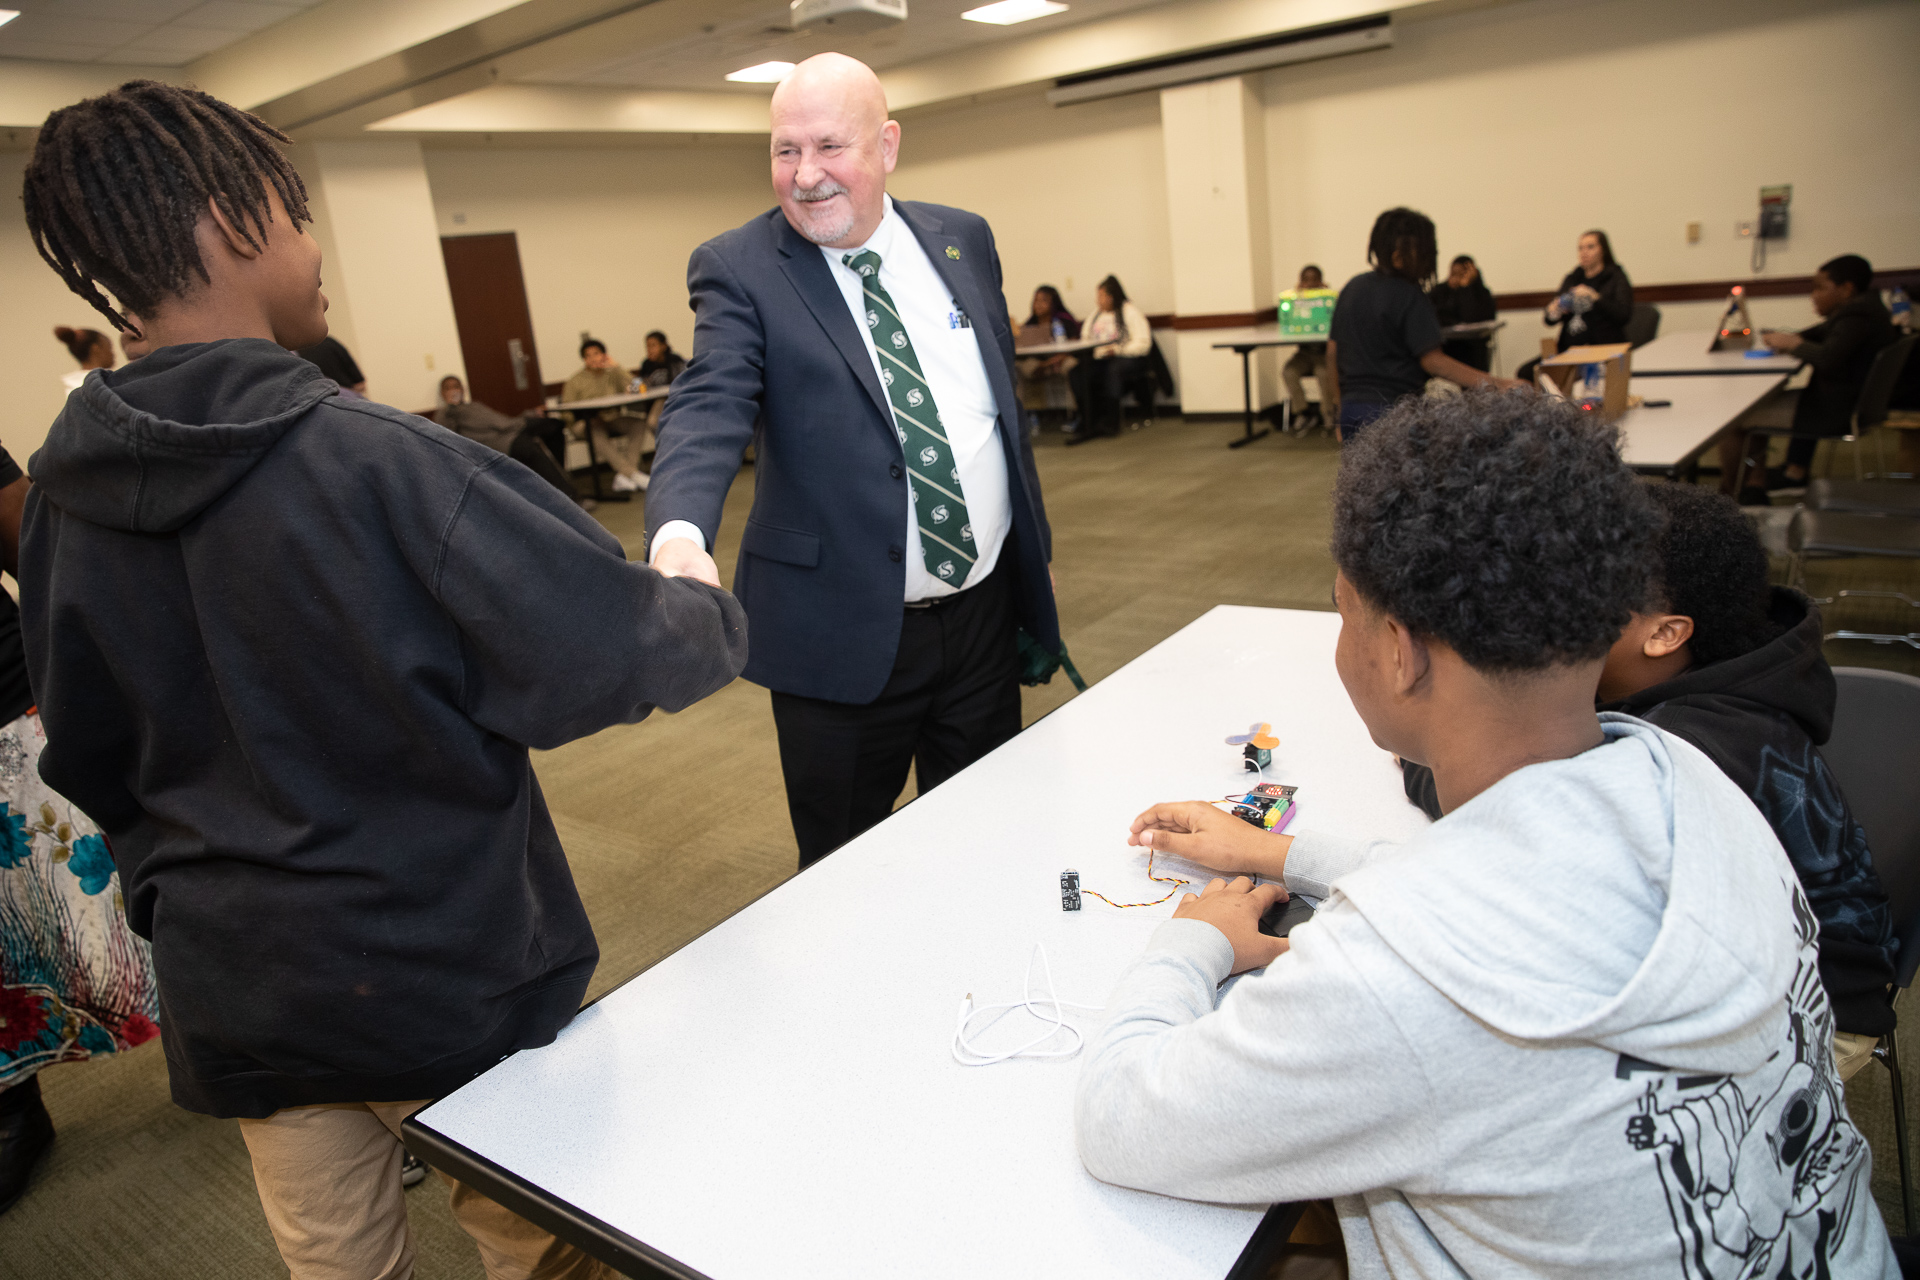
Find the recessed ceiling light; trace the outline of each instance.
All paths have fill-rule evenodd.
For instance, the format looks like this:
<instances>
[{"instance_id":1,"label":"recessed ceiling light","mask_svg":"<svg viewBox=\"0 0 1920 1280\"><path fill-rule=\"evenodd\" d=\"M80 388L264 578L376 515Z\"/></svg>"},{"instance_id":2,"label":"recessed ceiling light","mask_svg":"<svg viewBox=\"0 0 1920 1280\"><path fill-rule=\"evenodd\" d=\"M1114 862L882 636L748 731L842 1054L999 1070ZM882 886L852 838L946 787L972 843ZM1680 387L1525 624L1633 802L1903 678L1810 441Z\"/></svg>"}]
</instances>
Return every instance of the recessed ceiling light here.
<instances>
[{"instance_id":1,"label":"recessed ceiling light","mask_svg":"<svg viewBox=\"0 0 1920 1280\"><path fill-rule=\"evenodd\" d=\"M770 61L740 69L726 75L725 79L730 82L753 83L777 83L785 79L795 68L795 63L784 61Z\"/></svg>"},{"instance_id":2,"label":"recessed ceiling light","mask_svg":"<svg viewBox=\"0 0 1920 1280\"><path fill-rule=\"evenodd\" d=\"M0 25L4 25L14 19L20 16L20 11L8 9L0 9Z\"/></svg>"},{"instance_id":3,"label":"recessed ceiling light","mask_svg":"<svg viewBox=\"0 0 1920 1280\"><path fill-rule=\"evenodd\" d=\"M960 16L965 20L996 25L1010 25L1036 19L1067 10L1069 5L1051 0L1000 0L963 12Z\"/></svg>"}]
</instances>

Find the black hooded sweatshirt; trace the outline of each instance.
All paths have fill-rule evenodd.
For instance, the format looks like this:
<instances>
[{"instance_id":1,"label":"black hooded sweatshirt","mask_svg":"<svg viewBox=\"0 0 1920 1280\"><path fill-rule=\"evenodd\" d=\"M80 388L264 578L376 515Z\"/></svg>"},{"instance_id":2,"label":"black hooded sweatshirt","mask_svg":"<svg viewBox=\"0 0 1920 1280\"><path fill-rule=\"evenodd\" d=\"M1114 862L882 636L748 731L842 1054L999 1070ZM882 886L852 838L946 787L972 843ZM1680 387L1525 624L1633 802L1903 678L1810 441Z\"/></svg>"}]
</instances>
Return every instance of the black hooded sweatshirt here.
<instances>
[{"instance_id":1,"label":"black hooded sweatshirt","mask_svg":"<svg viewBox=\"0 0 1920 1280\"><path fill-rule=\"evenodd\" d=\"M118 371L93 374L70 398L32 464L20 559L26 651L47 737L41 776L90 815L110 839L132 928L152 941L173 1099L216 1117L262 1117L289 1105L430 1098L456 1087L512 1050L547 1044L576 1012L599 954L527 753L696 701L736 676L746 660L745 615L731 594L627 562L619 542L521 464L415 416L347 397L314 366L262 339L166 347Z\"/></svg>"},{"instance_id":2,"label":"black hooded sweatshirt","mask_svg":"<svg viewBox=\"0 0 1920 1280\"><path fill-rule=\"evenodd\" d=\"M1773 587L1769 615L1782 630L1774 640L1741 656L1690 668L1677 677L1596 709L1626 713L1658 726L1700 749L1748 796L1773 827L1820 922L1819 967L1839 1031L1878 1037L1893 1029L1895 1021L1885 990L1894 977L1895 941L1887 899L1873 867L1866 838L1817 747L1831 737L1837 685L1822 652L1821 617L1804 596L1786 587ZM1406 794L1433 818L1441 816L1430 769L1404 762Z\"/></svg>"}]
</instances>

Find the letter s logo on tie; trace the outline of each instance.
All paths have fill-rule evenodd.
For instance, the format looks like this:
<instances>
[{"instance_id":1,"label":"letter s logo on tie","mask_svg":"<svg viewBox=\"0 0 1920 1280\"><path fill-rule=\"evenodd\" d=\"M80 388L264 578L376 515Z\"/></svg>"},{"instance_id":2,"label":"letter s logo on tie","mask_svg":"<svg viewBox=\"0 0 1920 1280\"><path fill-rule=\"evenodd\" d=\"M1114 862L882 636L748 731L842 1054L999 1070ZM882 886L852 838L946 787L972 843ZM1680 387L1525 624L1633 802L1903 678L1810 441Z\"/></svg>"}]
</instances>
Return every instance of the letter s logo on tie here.
<instances>
[{"instance_id":1,"label":"letter s logo on tie","mask_svg":"<svg viewBox=\"0 0 1920 1280\"><path fill-rule=\"evenodd\" d=\"M938 450L932 446L927 446L922 449L919 455L922 466L932 467L939 459Z\"/></svg>"}]
</instances>

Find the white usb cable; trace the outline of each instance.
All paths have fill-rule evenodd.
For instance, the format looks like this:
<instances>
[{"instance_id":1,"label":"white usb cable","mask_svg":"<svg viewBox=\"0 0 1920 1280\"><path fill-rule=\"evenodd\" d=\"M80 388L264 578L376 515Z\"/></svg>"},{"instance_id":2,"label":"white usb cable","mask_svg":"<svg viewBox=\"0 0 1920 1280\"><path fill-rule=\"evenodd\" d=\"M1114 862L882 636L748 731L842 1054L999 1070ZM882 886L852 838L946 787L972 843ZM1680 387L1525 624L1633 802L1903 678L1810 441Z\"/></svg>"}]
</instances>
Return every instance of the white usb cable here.
<instances>
[{"instance_id":1,"label":"white usb cable","mask_svg":"<svg viewBox=\"0 0 1920 1280\"><path fill-rule=\"evenodd\" d=\"M1062 1059L1076 1056L1085 1043L1082 1033L1065 1020L1064 1008L1096 1011L1103 1007L1063 1001L1058 998L1048 958L1043 945L1036 943L1026 970L1024 997L1021 1001L975 1006L970 992L962 999L951 1047L955 1060L964 1066L987 1066L1017 1058ZM1032 1017L1046 1025L1047 1029L1018 1047L1004 1052L992 1053L974 1047L969 1038L969 1028L975 1018L988 1014L992 1015L978 1031L983 1033L1014 1009L1023 1009ZM1036 1001L1032 987L1033 955L1039 958L1045 974L1045 997ZM1045 1050L1039 1047L1063 1032L1072 1039L1069 1047Z\"/></svg>"}]
</instances>

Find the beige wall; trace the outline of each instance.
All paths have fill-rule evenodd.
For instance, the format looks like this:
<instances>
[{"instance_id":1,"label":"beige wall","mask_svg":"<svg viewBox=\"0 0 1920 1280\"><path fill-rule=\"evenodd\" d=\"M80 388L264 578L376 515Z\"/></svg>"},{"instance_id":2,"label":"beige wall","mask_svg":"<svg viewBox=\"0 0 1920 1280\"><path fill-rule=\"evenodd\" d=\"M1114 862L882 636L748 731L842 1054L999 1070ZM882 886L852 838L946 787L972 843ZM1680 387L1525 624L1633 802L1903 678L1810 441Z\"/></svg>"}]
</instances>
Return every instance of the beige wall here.
<instances>
[{"instance_id":1,"label":"beige wall","mask_svg":"<svg viewBox=\"0 0 1920 1280\"><path fill-rule=\"evenodd\" d=\"M683 354L691 351L692 323L685 287L687 259L699 244L772 206L764 145L712 144L701 149L451 149L427 151L427 166L440 235L516 232L543 380L560 381L579 366L577 350L582 329L607 342L612 355L632 368L644 357L643 334L661 328Z\"/></svg>"},{"instance_id":2,"label":"beige wall","mask_svg":"<svg viewBox=\"0 0 1920 1280\"><path fill-rule=\"evenodd\" d=\"M1167 199L1157 97L1151 94L1054 110L1037 90L1005 100L911 114L903 122L902 159L889 188L903 198L953 205L983 215L993 227L1013 319L1025 319L1033 288L1044 282L1058 287L1076 317L1091 314L1094 286L1109 273L1115 274L1141 309L1149 314L1174 310Z\"/></svg>"},{"instance_id":3,"label":"beige wall","mask_svg":"<svg viewBox=\"0 0 1920 1280\"><path fill-rule=\"evenodd\" d=\"M1574 239L1589 226L1607 229L1619 259L1636 281L1665 283L1749 275L1750 242L1735 238L1734 223L1754 218L1761 184L1793 183L1793 238L1770 244L1766 275L1805 275L1835 253L1859 252L1885 267L1920 266L1920 61L1920 4L1745 0L1739 4L1675 4L1668 0L1532 0L1442 19L1401 21L1388 51L1278 70L1265 75L1276 277L1317 259L1335 287L1365 267L1365 243L1373 217L1392 204L1410 204L1436 219L1443 258L1471 252L1496 291L1550 289L1573 264ZM1767 300L1755 319L1786 324L1807 314L1804 302ZM1701 328L1710 305L1677 306L1672 320ZM1685 243L1688 221L1704 224L1700 244Z\"/></svg>"},{"instance_id":4,"label":"beige wall","mask_svg":"<svg viewBox=\"0 0 1920 1280\"><path fill-rule=\"evenodd\" d=\"M111 323L70 290L38 256L27 233L22 205L18 198L28 157L22 152L0 152L0 188L15 197L0 202L0 333L0 349L7 353L0 369L0 442L23 468L44 439L67 394L60 376L78 367L63 346L52 337L51 328L59 324L110 331Z\"/></svg>"}]
</instances>

